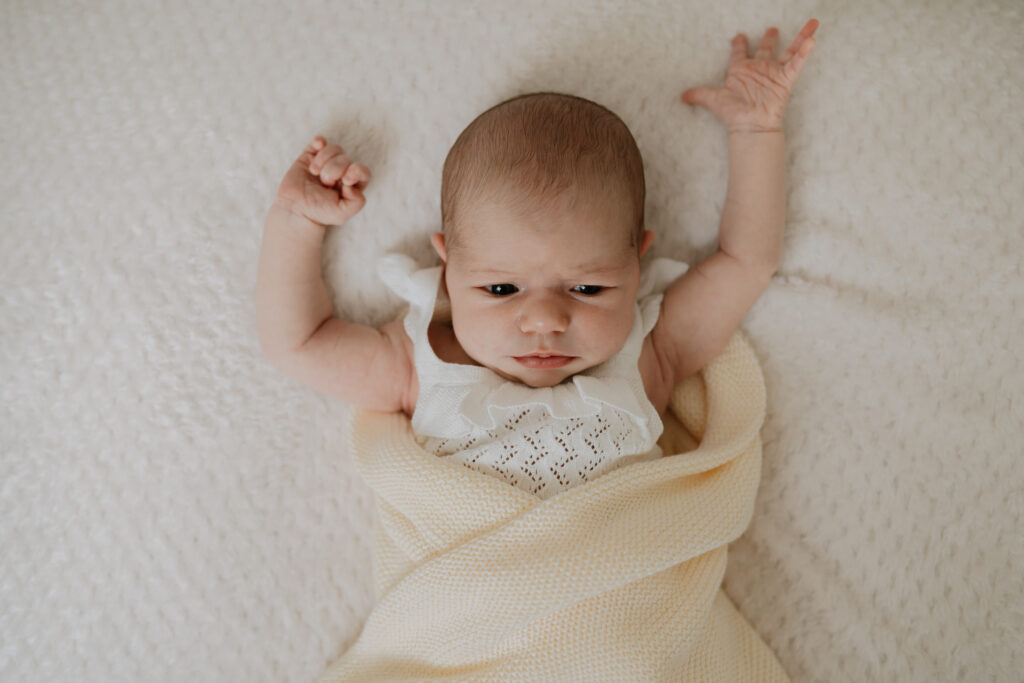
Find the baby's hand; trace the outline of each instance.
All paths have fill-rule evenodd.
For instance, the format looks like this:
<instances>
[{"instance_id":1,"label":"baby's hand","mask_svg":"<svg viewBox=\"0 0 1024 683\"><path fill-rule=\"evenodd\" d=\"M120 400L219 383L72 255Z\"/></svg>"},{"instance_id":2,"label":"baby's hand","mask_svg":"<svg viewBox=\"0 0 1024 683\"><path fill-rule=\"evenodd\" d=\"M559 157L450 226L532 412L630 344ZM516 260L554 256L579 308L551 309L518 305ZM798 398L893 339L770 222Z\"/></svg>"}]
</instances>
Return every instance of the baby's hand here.
<instances>
[{"instance_id":1,"label":"baby's hand","mask_svg":"<svg viewBox=\"0 0 1024 683\"><path fill-rule=\"evenodd\" d=\"M730 132L763 131L781 131L783 113L793 86L816 43L812 37L820 23L813 18L806 24L790 46L778 60L774 58L778 29L772 27L767 30L753 58L748 57L748 45L746 36L740 32L732 41L732 54L724 85L717 89L700 87L686 90L681 99L688 104L706 107L727 126Z\"/></svg>"},{"instance_id":2,"label":"baby's hand","mask_svg":"<svg viewBox=\"0 0 1024 683\"><path fill-rule=\"evenodd\" d=\"M361 210L366 202L362 191L370 180L370 170L363 164L353 164L339 145L329 144L319 134L311 142L286 173L279 187L275 202L293 213L320 225L341 225Z\"/></svg>"}]
</instances>

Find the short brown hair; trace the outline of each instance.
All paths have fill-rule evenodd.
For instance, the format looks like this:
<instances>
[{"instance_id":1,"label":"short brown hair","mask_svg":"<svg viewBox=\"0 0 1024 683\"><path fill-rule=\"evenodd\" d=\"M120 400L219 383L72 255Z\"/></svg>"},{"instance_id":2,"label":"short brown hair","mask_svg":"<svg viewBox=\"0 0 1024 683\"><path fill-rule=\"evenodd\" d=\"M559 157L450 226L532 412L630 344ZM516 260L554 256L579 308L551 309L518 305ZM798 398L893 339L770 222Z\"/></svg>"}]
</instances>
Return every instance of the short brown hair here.
<instances>
[{"instance_id":1,"label":"short brown hair","mask_svg":"<svg viewBox=\"0 0 1024 683\"><path fill-rule=\"evenodd\" d=\"M532 199L549 197L571 187L582 185L606 195L618 191L632 204L631 247L640 244L644 230L645 183L642 158L633 136L624 122L606 107L580 97L552 92L539 92L518 96L495 105L475 118L458 137L449 152L443 167L441 197L442 225L449 251L454 242L460 205L469 200L490 197L498 188L515 190Z\"/></svg>"}]
</instances>

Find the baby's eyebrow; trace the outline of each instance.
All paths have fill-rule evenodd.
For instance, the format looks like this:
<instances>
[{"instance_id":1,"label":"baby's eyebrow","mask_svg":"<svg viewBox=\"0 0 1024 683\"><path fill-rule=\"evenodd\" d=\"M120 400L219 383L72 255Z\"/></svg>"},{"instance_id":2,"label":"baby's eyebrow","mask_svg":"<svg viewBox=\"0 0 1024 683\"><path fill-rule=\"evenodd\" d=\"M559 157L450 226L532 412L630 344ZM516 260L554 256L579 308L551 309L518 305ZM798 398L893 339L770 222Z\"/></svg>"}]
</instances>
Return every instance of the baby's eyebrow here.
<instances>
[{"instance_id":1,"label":"baby's eyebrow","mask_svg":"<svg viewBox=\"0 0 1024 683\"><path fill-rule=\"evenodd\" d=\"M596 275L621 271L620 270L624 267L620 265L598 264L584 264L577 267L569 267L564 269L563 272L579 275ZM495 267L483 267L479 268L471 268L467 270L468 273L478 275L482 274L493 275L519 275L519 272Z\"/></svg>"}]
</instances>

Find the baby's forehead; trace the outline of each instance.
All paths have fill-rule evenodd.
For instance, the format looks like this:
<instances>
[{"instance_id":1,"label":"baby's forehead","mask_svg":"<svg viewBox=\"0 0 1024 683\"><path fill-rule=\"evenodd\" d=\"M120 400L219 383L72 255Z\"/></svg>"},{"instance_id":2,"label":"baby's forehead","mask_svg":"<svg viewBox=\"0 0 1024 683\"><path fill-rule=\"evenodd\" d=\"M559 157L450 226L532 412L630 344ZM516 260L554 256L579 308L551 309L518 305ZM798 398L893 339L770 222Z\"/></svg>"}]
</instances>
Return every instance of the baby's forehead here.
<instances>
[{"instance_id":1,"label":"baby's forehead","mask_svg":"<svg viewBox=\"0 0 1024 683\"><path fill-rule=\"evenodd\" d=\"M586 220L594 216L578 216L562 221L542 215L530 220L517 220L515 216L469 221L465 228L460 227L456 238L459 265L467 269L476 269L512 272L543 263L568 271L578 272L617 269L626 266L637 255L628 226L615 221Z\"/></svg>"},{"instance_id":2,"label":"baby's forehead","mask_svg":"<svg viewBox=\"0 0 1024 683\"><path fill-rule=\"evenodd\" d=\"M460 213L476 217L476 221L469 221L469 225L499 223L505 226L527 227L538 225L545 229L566 221L586 220L594 224L629 224L632 217L631 199L625 188L617 188L597 179L545 183L541 181L525 182L521 179L509 177L506 181L492 179L472 193L467 193L459 203Z\"/></svg>"}]
</instances>

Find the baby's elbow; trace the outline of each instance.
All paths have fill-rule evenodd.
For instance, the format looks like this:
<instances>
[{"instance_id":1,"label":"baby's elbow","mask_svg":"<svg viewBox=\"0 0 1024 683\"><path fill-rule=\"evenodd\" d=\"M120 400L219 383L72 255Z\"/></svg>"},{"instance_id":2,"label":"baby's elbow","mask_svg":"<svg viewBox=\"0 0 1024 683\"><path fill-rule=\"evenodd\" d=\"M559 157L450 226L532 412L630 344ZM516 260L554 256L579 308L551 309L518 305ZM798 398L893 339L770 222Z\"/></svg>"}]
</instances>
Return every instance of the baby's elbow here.
<instances>
[{"instance_id":1,"label":"baby's elbow","mask_svg":"<svg viewBox=\"0 0 1024 683\"><path fill-rule=\"evenodd\" d=\"M265 360L276 369L286 373L288 368L291 364L291 359L296 353L296 349L291 345L282 342L281 339L265 333L259 335L259 340L260 350Z\"/></svg>"},{"instance_id":2,"label":"baby's elbow","mask_svg":"<svg viewBox=\"0 0 1024 683\"><path fill-rule=\"evenodd\" d=\"M770 284L772 279L779 269L779 263L774 262L765 262L751 268L748 273L753 276L757 283L761 284L762 290L767 289Z\"/></svg>"},{"instance_id":3,"label":"baby's elbow","mask_svg":"<svg viewBox=\"0 0 1024 683\"><path fill-rule=\"evenodd\" d=\"M261 341L260 347L263 358L273 367L279 371L283 371L285 365L284 356L284 351L280 348Z\"/></svg>"}]
</instances>

